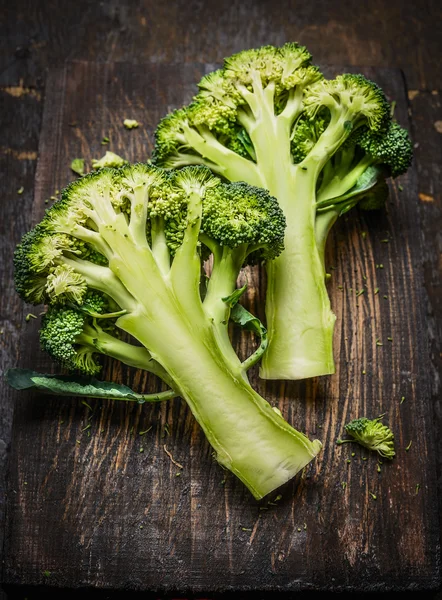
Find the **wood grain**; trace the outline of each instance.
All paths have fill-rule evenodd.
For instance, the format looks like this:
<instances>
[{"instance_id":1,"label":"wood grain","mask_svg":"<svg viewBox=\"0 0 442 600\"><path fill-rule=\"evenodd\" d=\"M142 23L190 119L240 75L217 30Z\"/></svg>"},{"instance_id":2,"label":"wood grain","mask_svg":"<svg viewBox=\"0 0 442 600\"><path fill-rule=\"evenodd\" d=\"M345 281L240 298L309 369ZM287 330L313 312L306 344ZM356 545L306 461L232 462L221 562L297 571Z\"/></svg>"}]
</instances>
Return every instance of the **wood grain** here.
<instances>
[{"instance_id":1,"label":"wood grain","mask_svg":"<svg viewBox=\"0 0 442 600\"><path fill-rule=\"evenodd\" d=\"M428 375L428 357L416 173L414 169L394 183L387 210L379 214L353 212L336 225L328 246L327 263L332 274L330 289L333 308L338 317L335 340L338 372L332 377L300 382L262 382L254 375L253 384L295 427L323 440L324 449L317 461L281 490L282 498L272 504L255 502L239 481L226 476L212 459L210 448L182 400L151 408L90 401L92 411L78 400L55 401L36 394L17 396L7 510L4 581L10 585L39 585L183 592L260 592L271 597L277 591L359 591L435 589L439 582L439 548L434 446ZM73 62L49 73L36 179L33 223L42 216L46 199L70 180L69 162L80 155L89 162L110 149L133 161L146 159L152 149L152 131L165 110L189 101L196 81L210 66L188 64L171 66ZM377 458L349 445L334 445L348 419L363 415L373 417L382 413L396 434L397 458L377 472ZM365 69L364 73L379 83L396 102L396 116L403 125L409 124L403 78L397 70ZM19 365L47 371L52 365L37 348L37 323L31 322L23 335ZM156 381L124 367L107 364L103 375L142 389L154 387ZM252 285L247 301L250 308L262 315L263 285L259 296ZM239 353L250 353L255 342L234 332ZM126 131L121 124L126 117L141 121L141 129ZM248 273L249 281L259 287L265 274L255 268ZM164 448L185 468L177 469ZM100 145L104 135L111 139L109 146Z\"/></svg>"}]
</instances>

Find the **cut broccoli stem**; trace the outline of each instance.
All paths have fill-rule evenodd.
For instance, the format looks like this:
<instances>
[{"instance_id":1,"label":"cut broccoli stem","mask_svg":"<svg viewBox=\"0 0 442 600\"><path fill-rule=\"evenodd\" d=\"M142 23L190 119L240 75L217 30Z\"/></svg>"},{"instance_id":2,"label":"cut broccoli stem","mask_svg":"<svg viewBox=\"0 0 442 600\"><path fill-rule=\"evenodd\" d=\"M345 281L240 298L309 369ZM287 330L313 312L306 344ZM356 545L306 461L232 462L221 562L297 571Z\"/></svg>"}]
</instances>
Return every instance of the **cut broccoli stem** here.
<instances>
[{"instance_id":1,"label":"cut broccoli stem","mask_svg":"<svg viewBox=\"0 0 442 600\"><path fill-rule=\"evenodd\" d=\"M210 337L206 336L206 342L202 343L201 331L196 336L190 327L166 327L171 315L168 309L165 317L155 325L155 355L174 380L181 396L185 399L216 453L217 459L221 465L230 470L246 485L258 500L290 479L315 457L321 448L321 443L317 440L311 441L304 435L295 430L271 408L269 404L255 392L243 378L235 376L230 367L221 356L216 345L210 342ZM138 338L143 344L152 345L153 339L152 328L147 321L141 322L140 317L133 319L128 314L119 319L119 326ZM171 339L174 345L174 353L170 352ZM204 385L201 384L201 373L204 373ZM181 322L178 314L175 322Z\"/></svg>"},{"instance_id":2,"label":"cut broccoli stem","mask_svg":"<svg viewBox=\"0 0 442 600\"><path fill-rule=\"evenodd\" d=\"M260 376L267 379L301 379L334 373L333 350L332 346L335 317L332 311L325 283L325 271L322 257L316 242L315 223L315 189L317 176L315 166L311 164L305 169L291 165L292 177L274 175L269 190L278 199L287 219L284 252L277 258L267 264L268 281L267 286L266 309L267 326L269 333L269 345L261 363ZM296 202L292 196L296 192Z\"/></svg>"}]
</instances>

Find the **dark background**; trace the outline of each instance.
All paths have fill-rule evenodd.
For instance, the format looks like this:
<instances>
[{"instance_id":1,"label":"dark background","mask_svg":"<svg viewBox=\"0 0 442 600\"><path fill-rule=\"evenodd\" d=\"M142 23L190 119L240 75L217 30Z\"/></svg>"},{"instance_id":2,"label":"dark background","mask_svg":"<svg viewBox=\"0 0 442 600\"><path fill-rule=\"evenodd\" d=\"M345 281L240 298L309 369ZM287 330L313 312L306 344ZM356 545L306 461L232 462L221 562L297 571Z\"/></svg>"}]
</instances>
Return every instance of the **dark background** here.
<instances>
[{"instance_id":1,"label":"dark background","mask_svg":"<svg viewBox=\"0 0 442 600\"><path fill-rule=\"evenodd\" d=\"M323 0L316 2L249 0L181 0L165 2L150 0L113 0L106 2L87 0L1 0L0 5L0 372L16 364L25 308L12 288L12 252L23 234L31 227L31 207L43 103L46 70L71 59L141 63L182 62L220 63L224 57L244 48L295 41L305 44L313 54L315 64L390 67L403 69L408 92L416 166L419 178L419 194L424 256L424 276L428 299L428 332L431 342L431 362L428 366L428 376L431 380L436 427L441 431L440 377L442 373L442 300L440 281L442 253L440 176L442 160L442 134L441 3L431 0L417 2L372 0L368 3L346 0L339 2ZM0 380L0 514L4 513L4 495L13 410L9 391ZM438 479L441 474L442 443L438 442L435 452L438 457ZM0 548L3 539L0 529ZM23 194L16 193L23 186Z\"/></svg>"}]
</instances>

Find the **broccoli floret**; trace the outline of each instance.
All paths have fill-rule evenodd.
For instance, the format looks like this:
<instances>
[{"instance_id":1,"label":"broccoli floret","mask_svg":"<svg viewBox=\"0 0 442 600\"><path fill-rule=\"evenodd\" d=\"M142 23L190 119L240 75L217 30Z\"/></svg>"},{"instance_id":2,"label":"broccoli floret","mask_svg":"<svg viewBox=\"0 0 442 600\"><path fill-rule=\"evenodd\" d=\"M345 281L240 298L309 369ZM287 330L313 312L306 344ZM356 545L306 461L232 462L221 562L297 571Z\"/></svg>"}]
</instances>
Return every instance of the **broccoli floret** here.
<instances>
[{"instance_id":1,"label":"broccoli floret","mask_svg":"<svg viewBox=\"0 0 442 600\"><path fill-rule=\"evenodd\" d=\"M111 151L106 151L105 155L100 159L92 159L92 169L98 169L108 167L108 168L115 167L117 168L124 165L128 163L128 161L115 153Z\"/></svg>"},{"instance_id":2,"label":"broccoli floret","mask_svg":"<svg viewBox=\"0 0 442 600\"><path fill-rule=\"evenodd\" d=\"M372 451L376 451L384 458L392 460L395 455L394 442L394 435L390 428L389 428L381 422L382 417L374 419L369 419L365 417L361 417L352 421L345 425L345 429L348 434L352 436L352 439L338 439L336 443L339 445L348 442L356 442L362 446Z\"/></svg>"},{"instance_id":3,"label":"broccoli floret","mask_svg":"<svg viewBox=\"0 0 442 600\"><path fill-rule=\"evenodd\" d=\"M391 119L391 108L381 87L359 74L342 74L327 80L311 62L311 56L306 48L295 43L287 43L280 47L269 46L242 51L224 60L224 67L204 77L192 102L165 117L157 127L153 163L168 168L178 168L188 165L206 165L216 173L232 182L242 181L265 189L279 201L287 220L284 251L276 259L267 261L267 287L266 306L269 346L261 365L260 376L271 379L297 379L334 373L334 363L332 343L335 319L327 292L324 256L327 236L336 219L361 201L361 208L378 207L386 191L385 178L403 173L411 161L411 145L407 132ZM375 179L372 167L377 167Z\"/></svg>"},{"instance_id":4,"label":"broccoli floret","mask_svg":"<svg viewBox=\"0 0 442 600\"><path fill-rule=\"evenodd\" d=\"M267 192L244 183L226 184L203 166L191 166L172 173L145 163L113 169L104 168L76 180L63 191L62 198L47 211L42 221L25 237L15 253L16 289L27 302L49 304L41 332L42 346L66 367L93 375L99 368L98 357L103 354L157 373L187 402L215 450L219 462L238 476L258 499L287 481L315 457L322 445L318 440L312 441L291 427L249 384L246 372L256 359L242 362L234 351L228 336L228 323L232 304L223 300L234 292L241 267L254 255L273 257L282 252L285 218L275 199ZM213 253L213 264L204 298L200 292L201 267L205 252ZM142 345L126 344L119 338L118 332L126 332Z\"/></svg>"}]
</instances>

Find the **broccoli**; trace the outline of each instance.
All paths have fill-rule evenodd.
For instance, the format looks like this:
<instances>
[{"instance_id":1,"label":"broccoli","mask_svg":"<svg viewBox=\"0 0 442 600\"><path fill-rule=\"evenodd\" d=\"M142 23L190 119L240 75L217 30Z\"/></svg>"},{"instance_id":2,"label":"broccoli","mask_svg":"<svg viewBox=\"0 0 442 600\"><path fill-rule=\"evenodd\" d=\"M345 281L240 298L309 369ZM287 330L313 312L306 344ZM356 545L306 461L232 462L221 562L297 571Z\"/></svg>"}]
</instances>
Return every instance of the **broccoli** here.
<instances>
[{"instance_id":1,"label":"broccoli","mask_svg":"<svg viewBox=\"0 0 442 600\"><path fill-rule=\"evenodd\" d=\"M345 429L348 434L352 436L352 439L338 439L336 443L339 445L348 442L356 442L362 446L372 451L376 451L384 458L392 460L395 455L394 444L394 436L392 431L385 425L381 423L382 416L371 420L365 417L361 417L352 421L345 425Z\"/></svg>"},{"instance_id":2,"label":"broccoli","mask_svg":"<svg viewBox=\"0 0 442 600\"><path fill-rule=\"evenodd\" d=\"M91 374L97 371L97 354L104 353L138 367L154 370L186 401L214 449L219 464L232 471L258 499L286 482L315 457L322 445L318 440L312 441L291 427L249 384L246 371L251 365L250 357L242 363L231 344L227 333L230 312L240 294L235 286L241 267L248 262L277 256L283 248L285 218L275 199L267 192L244 183L225 184L205 167L191 166L172 173L145 163L117 168L103 168L71 183L32 231L25 235L14 256L16 289L26 302L48 304L48 312L43 321L41 337L43 347L66 366ZM212 254L213 267L206 286L200 286L202 263ZM125 346L115 331L125 332L140 343L142 347Z\"/></svg>"},{"instance_id":3,"label":"broccoli","mask_svg":"<svg viewBox=\"0 0 442 600\"><path fill-rule=\"evenodd\" d=\"M243 181L267 190L278 199L287 219L284 252L274 260L268 261L266 311L269 345L262 362L260 376L271 379L297 379L334 373L332 340L335 321L325 283L324 253L327 236L335 220L359 202L364 209L379 208L386 197L385 177L402 174L410 164L412 149L408 133L391 118L389 103L380 87L360 75L342 74L331 80L324 79L319 69L311 64L311 56L306 48L295 43L287 43L280 47L269 46L240 52L224 60L224 67L203 77L199 84L199 91L190 104L167 115L157 126L153 163L166 168L178 168L188 165L206 165L219 175L231 181Z\"/></svg>"},{"instance_id":4,"label":"broccoli","mask_svg":"<svg viewBox=\"0 0 442 600\"><path fill-rule=\"evenodd\" d=\"M105 155L100 159L92 159L92 169L98 169L106 167L119 167L124 165L128 163L128 161L111 151L106 151Z\"/></svg>"}]
</instances>

